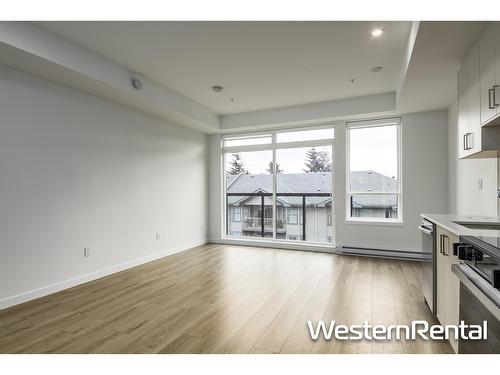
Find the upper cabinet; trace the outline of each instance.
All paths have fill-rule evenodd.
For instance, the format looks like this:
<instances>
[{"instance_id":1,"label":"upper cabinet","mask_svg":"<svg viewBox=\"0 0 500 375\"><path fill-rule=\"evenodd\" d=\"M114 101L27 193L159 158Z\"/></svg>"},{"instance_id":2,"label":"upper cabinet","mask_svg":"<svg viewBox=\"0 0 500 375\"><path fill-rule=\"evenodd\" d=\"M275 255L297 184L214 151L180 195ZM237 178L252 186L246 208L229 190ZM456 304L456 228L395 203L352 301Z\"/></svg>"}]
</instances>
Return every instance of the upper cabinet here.
<instances>
[{"instance_id":1,"label":"upper cabinet","mask_svg":"<svg viewBox=\"0 0 500 375\"><path fill-rule=\"evenodd\" d=\"M500 22L489 24L481 34L479 38L462 60L457 77L458 95L458 110L459 158L474 157L496 157L500 150L500 127L490 125L500 125Z\"/></svg>"},{"instance_id":2,"label":"upper cabinet","mask_svg":"<svg viewBox=\"0 0 500 375\"><path fill-rule=\"evenodd\" d=\"M479 46L475 45L463 59L458 75L458 122L460 138L459 141L459 157L462 158L481 152L482 136L480 118L480 73Z\"/></svg>"},{"instance_id":3,"label":"upper cabinet","mask_svg":"<svg viewBox=\"0 0 500 375\"><path fill-rule=\"evenodd\" d=\"M486 124L494 118L497 114L498 100L500 100L498 96L498 92L494 92L499 88L497 78L500 78L500 72L497 73L497 49L500 54L500 48L496 48L496 40L495 31L500 28L496 23L492 23L482 33L479 40L480 62L481 112L481 123L482 125Z\"/></svg>"}]
</instances>

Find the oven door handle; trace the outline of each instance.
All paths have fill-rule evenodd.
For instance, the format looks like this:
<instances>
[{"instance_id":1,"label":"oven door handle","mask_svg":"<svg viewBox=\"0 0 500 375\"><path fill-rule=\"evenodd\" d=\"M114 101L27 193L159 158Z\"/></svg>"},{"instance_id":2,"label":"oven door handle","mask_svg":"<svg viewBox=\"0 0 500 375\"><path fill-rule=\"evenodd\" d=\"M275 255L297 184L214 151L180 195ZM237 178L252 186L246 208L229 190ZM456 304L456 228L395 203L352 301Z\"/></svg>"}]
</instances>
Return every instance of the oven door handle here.
<instances>
[{"instance_id":1,"label":"oven door handle","mask_svg":"<svg viewBox=\"0 0 500 375\"><path fill-rule=\"evenodd\" d=\"M424 234L432 235L433 233L432 229L429 229L428 227L421 225L417 228L419 228L421 232L426 233Z\"/></svg>"},{"instance_id":2,"label":"oven door handle","mask_svg":"<svg viewBox=\"0 0 500 375\"><path fill-rule=\"evenodd\" d=\"M500 321L500 291L492 287L488 282L478 275L469 266L462 264L454 264L451 268L453 273L458 277L460 281L491 313Z\"/></svg>"}]
</instances>

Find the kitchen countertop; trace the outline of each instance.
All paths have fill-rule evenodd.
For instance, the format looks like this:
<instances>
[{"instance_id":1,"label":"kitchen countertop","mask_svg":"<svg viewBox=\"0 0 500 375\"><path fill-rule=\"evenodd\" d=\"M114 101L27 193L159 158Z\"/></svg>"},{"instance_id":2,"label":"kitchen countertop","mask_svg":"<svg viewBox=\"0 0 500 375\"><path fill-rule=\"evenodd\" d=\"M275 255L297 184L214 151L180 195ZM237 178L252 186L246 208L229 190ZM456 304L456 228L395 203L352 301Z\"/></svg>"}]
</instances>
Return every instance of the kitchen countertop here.
<instances>
[{"instance_id":1,"label":"kitchen countertop","mask_svg":"<svg viewBox=\"0 0 500 375\"><path fill-rule=\"evenodd\" d=\"M494 230L490 229L486 230L482 229L471 229L456 223L454 221L470 222L479 224L500 223L500 217L496 216L478 215L463 215L441 214L421 214L422 217L457 235L484 236L493 236L500 237L500 230Z\"/></svg>"}]
</instances>

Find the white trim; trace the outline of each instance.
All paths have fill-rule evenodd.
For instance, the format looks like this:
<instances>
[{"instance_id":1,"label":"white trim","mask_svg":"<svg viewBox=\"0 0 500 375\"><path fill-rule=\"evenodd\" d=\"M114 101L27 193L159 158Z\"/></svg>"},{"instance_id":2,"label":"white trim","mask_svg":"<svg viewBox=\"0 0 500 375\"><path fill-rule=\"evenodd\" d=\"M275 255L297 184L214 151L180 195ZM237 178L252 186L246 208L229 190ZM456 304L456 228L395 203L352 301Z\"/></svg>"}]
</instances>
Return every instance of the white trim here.
<instances>
[{"instance_id":1,"label":"white trim","mask_svg":"<svg viewBox=\"0 0 500 375\"><path fill-rule=\"evenodd\" d=\"M328 121L307 125L301 125L291 126L275 129L253 131L243 130L238 131L237 129L221 136L222 139L240 137L238 138L261 136L279 133L285 132L313 130L318 130L330 128L335 126L338 122Z\"/></svg>"},{"instance_id":2,"label":"white trim","mask_svg":"<svg viewBox=\"0 0 500 375\"><path fill-rule=\"evenodd\" d=\"M128 261L117 265L112 266L93 272L75 277L39 288L12 296L0 299L0 310L10 307L32 300L58 292L78 285L104 277L125 270L153 261L199 246L206 244L208 240L200 240L189 244L178 246L174 248L154 253L147 256Z\"/></svg>"},{"instance_id":3,"label":"white trim","mask_svg":"<svg viewBox=\"0 0 500 375\"><path fill-rule=\"evenodd\" d=\"M353 217L355 218L346 219L344 224L353 225L362 225L385 226L404 226L406 225L404 221L400 220L396 220L381 218L378 220L375 218L370 218L368 217L365 219L357 217Z\"/></svg>"},{"instance_id":4,"label":"white trim","mask_svg":"<svg viewBox=\"0 0 500 375\"><path fill-rule=\"evenodd\" d=\"M402 121L402 117L393 117L389 118L375 118L375 119L351 121L346 122L346 128L358 128L377 127L397 125L401 125Z\"/></svg>"},{"instance_id":5,"label":"white trim","mask_svg":"<svg viewBox=\"0 0 500 375\"><path fill-rule=\"evenodd\" d=\"M380 225L384 224L387 225L399 226L404 225L403 206L403 186L402 149L402 117L392 117L394 118L375 119L362 121L347 122L345 130L346 148L346 163L345 180L346 184L345 205L345 223ZM350 130L355 129L373 127L382 127L385 126L397 126L397 137L398 189L396 192L379 192L375 191L367 192L355 192L350 190ZM351 217L350 197L353 195L397 195L398 215L397 219L380 219L368 217L364 218Z\"/></svg>"},{"instance_id":6,"label":"white trim","mask_svg":"<svg viewBox=\"0 0 500 375\"><path fill-rule=\"evenodd\" d=\"M226 234L230 226L227 223L227 213L226 194L228 186L227 185L226 171L225 170L227 161L226 158L226 153L221 152L220 167L222 182L221 187L222 185L221 193L220 191L221 197L221 213L222 211L221 220L222 220L221 225L221 229L220 234ZM223 141L221 137L221 149L223 145Z\"/></svg>"},{"instance_id":7,"label":"white trim","mask_svg":"<svg viewBox=\"0 0 500 375\"><path fill-rule=\"evenodd\" d=\"M261 133L257 134L241 134L232 136L228 135L223 137L223 146L226 147L225 144L226 141L249 140L259 140L257 139L271 140L272 134L270 133L265 133L259 134ZM269 144L272 142L267 142L269 143L258 143L253 145L262 145ZM232 147L247 146L249 145L241 145L237 146L226 146L228 147Z\"/></svg>"},{"instance_id":8,"label":"white trim","mask_svg":"<svg viewBox=\"0 0 500 375\"><path fill-rule=\"evenodd\" d=\"M273 179L272 186L273 190L272 201L273 208L272 209L272 214L273 218L272 222L273 230L273 239L277 239L277 224L276 226L277 218L277 195L276 197L277 189L277 176L276 169L277 165L276 160L276 149L272 149L272 173ZM275 144L276 142L276 133L272 133L272 143Z\"/></svg>"},{"instance_id":9,"label":"white trim","mask_svg":"<svg viewBox=\"0 0 500 375\"><path fill-rule=\"evenodd\" d=\"M334 139L335 138L324 138L326 139L300 141L286 142L276 143L276 149L288 149L293 148L312 147L331 146Z\"/></svg>"},{"instance_id":10,"label":"white trim","mask_svg":"<svg viewBox=\"0 0 500 375\"><path fill-rule=\"evenodd\" d=\"M336 176L338 176L336 167L337 163L336 156L336 147L335 143L337 138L334 138L332 145L332 164L331 183L332 189L330 197L331 201L331 215L332 219L331 224L331 236L333 239L333 244L336 245L336 229L337 231L336 222L337 221L336 214L336 206L338 198L336 194L335 186ZM339 130L335 126L335 135L337 135ZM327 234L328 232L328 224L327 226ZM328 238L328 233L327 236Z\"/></svg>"},{"instance_id":11,"label":"white trim","mask_svg":"<svg viewBox=\"0 0 500 375\"><path fill-rule=\"evenodd\" d=\"M398 195L398 192L396 191L392 192L374 191L351 191L348 193L355 195Z\"/></svg>"},{"instance_id":12,"label":"white trim","mask_svg":"<svg viewBox=\"0 0 500 375\"><path fill-rule=\"evenodd\" d=\"M223 147L222 149L224 154L225 153L237 153L244 152L261 151L265 151L272 150L273 145L271 144L263 144L259 145L249 145L241 146Z\"/></svg>"},{"instance_id":13,"label":"white trim","mask_svg":"<svg viewBox=\"0 0 500 375\"><path fill-rule=\"evenodd\" d=\"M280 149L286 149L308 147L312 147L331 146L333 138L328 138L326 139L315 140L305 141L300 141L277 143L264 144L254 145L236 146L228 147L223 147L222 150L225 153L238 153L243 152L262 151L266 151Z\"/></svg>"}]
</instances>

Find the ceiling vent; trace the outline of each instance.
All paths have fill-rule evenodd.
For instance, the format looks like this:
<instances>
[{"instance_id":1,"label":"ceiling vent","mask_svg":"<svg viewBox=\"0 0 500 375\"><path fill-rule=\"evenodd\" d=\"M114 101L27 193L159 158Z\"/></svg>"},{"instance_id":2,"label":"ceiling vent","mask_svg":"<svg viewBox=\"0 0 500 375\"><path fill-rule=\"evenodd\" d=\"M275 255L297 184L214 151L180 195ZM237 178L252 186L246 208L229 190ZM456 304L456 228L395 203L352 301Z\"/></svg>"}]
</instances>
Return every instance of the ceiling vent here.
<instances>
[{"instance_id":1,"label":"ceiling vent","mask_svg":"<svg viewBox=\"0 0 500 375\"><path fill-rule=\"evenodd\" d=\"M138 78L134 77L131 80L131 86L135 89L137 90L142 89L142 83Z\"/></svg>"}]
</instances>

